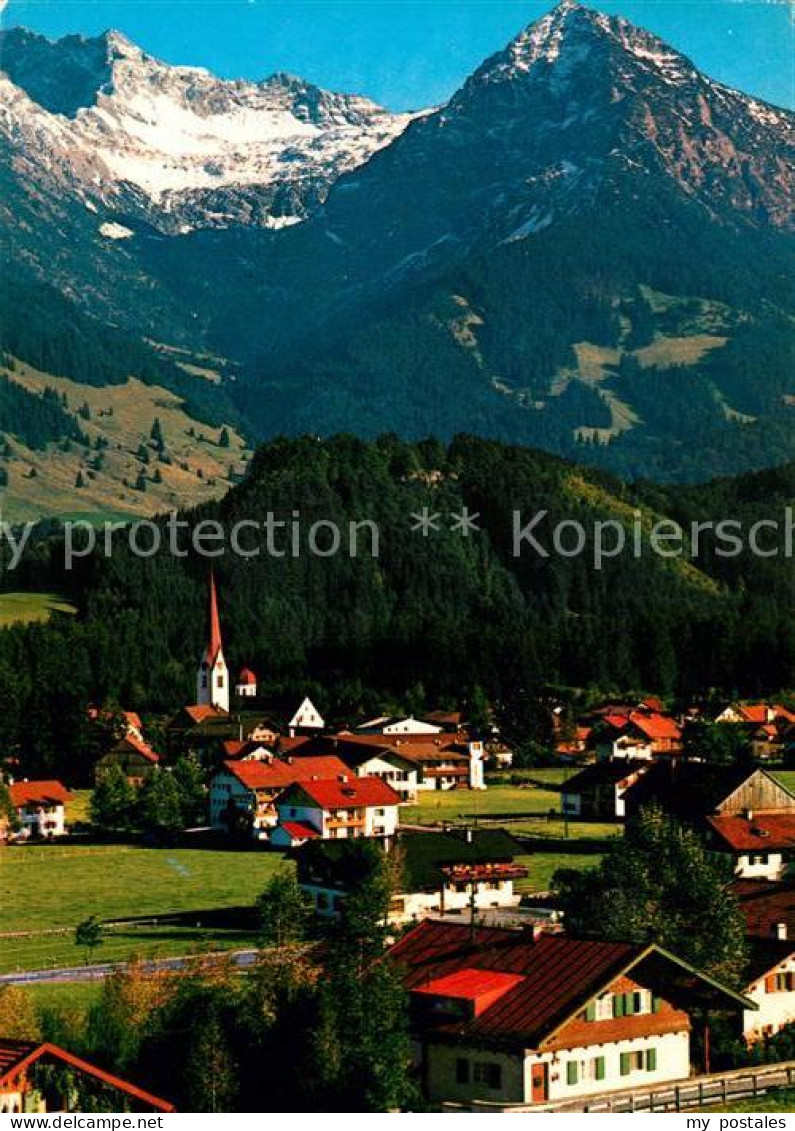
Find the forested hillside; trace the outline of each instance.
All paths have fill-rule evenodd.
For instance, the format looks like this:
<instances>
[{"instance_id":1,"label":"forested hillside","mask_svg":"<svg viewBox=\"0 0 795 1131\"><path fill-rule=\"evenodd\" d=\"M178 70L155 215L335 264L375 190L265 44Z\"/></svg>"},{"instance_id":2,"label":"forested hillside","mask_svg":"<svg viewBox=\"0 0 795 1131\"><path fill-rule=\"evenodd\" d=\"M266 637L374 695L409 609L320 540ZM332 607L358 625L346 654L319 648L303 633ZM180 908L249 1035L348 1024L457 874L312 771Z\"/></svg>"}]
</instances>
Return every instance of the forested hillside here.
<instances>
[{"instance_id":1,"label":"forested hillside","mask_svg":"<svg viewBox=\"0 0 795 1131\"><path fill-rule=\"evenodd\" d=\"M45 389L41 395L33 394L0 375L0 417L7 432L17 435L28 447L35 449L45 448L47 444L60 439L66 439L86 442L73 415L66 411L58 394L53 389Z\"/></svg>"},{"instance_id":2,"label":"forested hillside","mask_svg":"<svg viewBox=\"0 0 795 1131\"><path fill-rule=\"evenodd\" d=\"M268 692L313 690L321 706L354 716L385 700L422 705L459 702L481 689L492 699L510 700L549 686L592 687L602 691L640 689L670 694L771 692L795 685L795 578L791 558L719 558L707 540L703 557L693 563L628 552L593 569L592 534L579 557L513 555L512 510L518 509L527 523L539 509L550 513L536 534L549 547L551 524L576 517L589 531L595 520L617 519L630 525L638 509L645 528L662 515L683 523L734 518L748 525L765 516L780 520L795 498L795 466L683 490L642 484L636 488L538 452L471 438L408 444L388 436L371 443L344 437L274 441L258 451L247 480L221 501L182 516L189 524L217 518L227 533L235 522L301 518L301 555L293 557L289 540L273 542L286 556L272 557L251 527L240 537L244 549L262 548L259 557L215 557L227 656L232 670L252 665ZM205 636L204 613L209 559L167 554L144 560L129 554L121 533L112 559L87 557L66 575L58 540L41 540L31 549L21 570L3 577L6 588L59 592L79 607L77 618L0 632L0 749L23 752L31 773L79 771L84 704L113 698L134 709L166 711L193 700L195 671ZM334 520L346 533L341 554L324 559L306 553L306 528L316 519ZM372 559L364 536L356 559L348 555L348 522L377 522L380 532L380 557ZM424 507L441 516L439 533L411 532L411 515ZM477 513L482 530L467 537L449 528L464 506Z\"/></svg>"},{"instance_id":3,"label":"forested hillside","mask_svg":"<svg viewBox=\"0 0 795 1131\"><path fill-rule=\"evenodd\" d=\"M239 391L260 434L354 431L369 438L390 429L411 440L431 433L448 440L461 431L532 445L610 470L626 479L696 481L795 459L794 341L790 311L795 303L795 243L755 232L729 243L725 231L705 224L695 209L678 207L662 193L655 200L616 209L607 199L596 226L590 217L578 217L469 260L432 285L406 290L314 336L294 327L294 344L278 346L279 334L290 334L289 317L282 319L257 367L259 382ZM242 320L259 325L243 303L227 325L230 336L247 334ZM307 314L298 303L293 315L301 328Z\"/></svg>"}]
</instances>

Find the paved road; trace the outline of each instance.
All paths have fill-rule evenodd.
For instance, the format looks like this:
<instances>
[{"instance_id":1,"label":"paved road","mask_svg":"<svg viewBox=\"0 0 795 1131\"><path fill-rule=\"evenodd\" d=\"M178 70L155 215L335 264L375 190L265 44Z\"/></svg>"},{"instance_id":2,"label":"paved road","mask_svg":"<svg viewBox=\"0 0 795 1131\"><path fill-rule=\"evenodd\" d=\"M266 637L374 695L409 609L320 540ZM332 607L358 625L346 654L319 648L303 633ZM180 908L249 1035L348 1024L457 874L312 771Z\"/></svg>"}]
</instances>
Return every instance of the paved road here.
<instances>
[{"instance_id":1,"label":"paved road","mask_svg":"<svg viewBox=\"0 0 795 1131\"><path fill-rule=\"evenodd\" d=\"M0 975L0 985L27 985L45 983L84 982L102 979L127 966L128 962L112 962L103 964L76 966L53 969L18 972ZM166 958L146 961L140 965L149 972L184 969L197 955ZM253 965L259 952L252 949L247 950L214 952L200 955L199 957L228 957L237 967L244 968Z\"/></svg>"}]
</instances>

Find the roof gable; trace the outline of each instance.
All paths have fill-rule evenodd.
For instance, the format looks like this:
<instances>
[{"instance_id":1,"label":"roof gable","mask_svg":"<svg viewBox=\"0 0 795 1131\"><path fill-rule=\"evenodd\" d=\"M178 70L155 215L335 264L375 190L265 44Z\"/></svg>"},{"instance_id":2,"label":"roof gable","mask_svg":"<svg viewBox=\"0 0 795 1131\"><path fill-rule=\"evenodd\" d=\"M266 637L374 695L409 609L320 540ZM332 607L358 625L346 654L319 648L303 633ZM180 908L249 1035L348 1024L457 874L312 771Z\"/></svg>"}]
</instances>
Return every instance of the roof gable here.
<instances>
[{"instance_id":1,"label":"roof gable","mask_svg":"<svg viewBox=\"0 0 795 1131\"><path fill-rule=\"evenodd\" d=\"M719 998L747 1008L755 1008L752 1003L657 946L613 941L579 939L557 934L544 934L535 939L520 931L479 928L473 940L469 927L426 920L400 940L389 953L405 970L404 979L408 990L418 989L429 982L467 969L522 975L521 980L475 1018L463 1024L458 1020L446 1031L450 1036L536 1048L546 1044L587 1005L590 999L606 989L622 974L639 970L658 976L662 968L680 988L676 991Z\"/></svg>"},{"instance_id":2,"label":"roof gable","mask_svg":"<svg viewBox=\"0 0 795 1131\"><path fill-rule=\"evenodd\" d=\"M0 1039L0 1086L4 1086L17 1078L21 1072L42 1059L52 1059L63 1063L131 1097L147 1107L164 1112L173 1112L175 1109L173 1105L90 1063L49 1042L39 1043Z\"/></svg>"},{"instance_id":3,"label":"roof gable","mask_svg":"<svg viewBox=\"0 0 795 1131\"><path fill-rule=\"evenodd\" d=\"M13 805L18 808L33 804L44 805L61 805L70 799L71 794L58 780L46 780L42 781L26 781L14 783L7 788Z\"/></svg>"},{"instance_id":4,"label":"roof gable","mask_svg":"<svg viewBox=\"0 0 795 1131\"><path fill-rule=\"evenodd\" d=\"M757 768L752 771L727 794L719 803L718 810L721 814L738 812L745 809L752 810L795 810L795 796L778 781L763 769Z\"/></svg>"},{"instance_id":5,"label":"roof gable","mask_svg":"<svg viewBox=\"0 0 795 1131\"><path fill-rule=\"evenodd\" d=\"M335 756L327 755L315 757L310 756L286 760L274 758L270 761L232 761L228 760L223 763L223 770L234 777L248 789L281 790L296 782L327 778L348 773L347 768L343 762Z\"/></svg>"},{"instance_id":6,"label":"roof gable","mask_svg":"<svg viewBox=\"0 0 795 1131\"><path fill-rule=\"evenodd\" d=\"M339 808L344 809L377 806L381 807L394 806L400 804L400 797L389 784L377 777L352 777L345 773L333 778L314 780L303 779L299 784L287 789L279 799L279 803L291 803L298 793L309 801L310 805L326 809Z\"/></svg>"}]
</instances>

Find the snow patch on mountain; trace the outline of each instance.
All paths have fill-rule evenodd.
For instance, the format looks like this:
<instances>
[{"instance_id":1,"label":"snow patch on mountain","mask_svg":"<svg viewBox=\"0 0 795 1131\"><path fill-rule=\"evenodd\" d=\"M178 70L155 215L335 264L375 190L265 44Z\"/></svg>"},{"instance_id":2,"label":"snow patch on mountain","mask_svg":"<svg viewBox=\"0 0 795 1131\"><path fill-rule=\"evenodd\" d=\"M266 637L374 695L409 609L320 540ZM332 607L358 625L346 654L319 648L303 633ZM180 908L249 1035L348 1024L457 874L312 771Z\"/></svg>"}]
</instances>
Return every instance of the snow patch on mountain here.
<instances>
[{"instance_id":1,"label":"snow patch on mountain","mask_svg":"<svg viewBox=\"0 0 795 1131\"><path fill-rule=\"evenodd\" d=\"M153 58L116 32L90 41L74 36L51 43L41 35L0 33L4 72L0 80L0 135L36 158L42 175L50 175L122 216L126 212L172 232L242 223L276 229L301 221L323 201L332 183L399 135L413 118L411 114L392 114L364 97L327 92L288 74L277 74L259 83L221 80L202 68L167 65ZM58 90L59 59L72 86L79 75L80 97L70 101L70 91ZM42 59L50 70L45 83L40 74Z\"/></svg>"},{"instance_id":2,"label":"snow patch on mountain","mask_svg":"<svg viewBox=\"0 0 795 1131\"><path fill-rule=\"evenodd\" d=\"M134 233L132 230L120 224L113 222L105 222L99 227L100 234L107 238L115 240L121 240L133 237Z\"/></svg>"}]
</instances>

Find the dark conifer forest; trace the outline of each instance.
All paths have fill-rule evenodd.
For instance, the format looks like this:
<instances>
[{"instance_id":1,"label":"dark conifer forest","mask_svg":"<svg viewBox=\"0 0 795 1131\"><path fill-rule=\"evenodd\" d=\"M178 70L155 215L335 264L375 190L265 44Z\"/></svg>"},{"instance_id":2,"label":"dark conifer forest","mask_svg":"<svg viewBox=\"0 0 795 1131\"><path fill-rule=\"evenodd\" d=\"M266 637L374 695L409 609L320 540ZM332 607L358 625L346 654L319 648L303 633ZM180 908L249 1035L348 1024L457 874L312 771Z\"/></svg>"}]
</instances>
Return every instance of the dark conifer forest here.
<instances>
[{"instance_id":1,"label":"dark conifer forest","mask_svg":"<svg viewBox=\"0 0 795 1131\"><path fill-rule=\"evenodd\" d=\"M674 696L766 694L795 686L795 569L784 553L785 509L795 497L795 466L688 488L626 483L545 454L470 437L410 444L388 435L370 443L343 436L272 441L257 452L248 478L222 501L178 517L187 526L215 519L227 536L236 522L262 523L269 513L288 523L300 515L300 554L294 558L287 535L272 541L283 557L273 556L254 526L242 530L239 544L254 557L225 552L212 559L218 583L227 659L233 672L245 664L256 669L266 693L315 694L322 708L353 718L380 703L459 704L478 694L505 703L545 689L591 689L600 693L636 689ZM211 559L190 554L189 529L180 532L180 558L168 553L164 517L162 553L145 559L130 553L126 532L116 533L112 557L95 552L64 572L62 541L50 528L30 544L19 569L4 573L4 588L60 592L78 607L78 616L0 632L0 749L23 753L29 773L80 773L85 750L83 719L86 704L114 700L131 709L166 712L194 700L196 667L204 643L206 588ZM630 529L637 513L644 529L664 517L684 525L733 518L747 527L764 517L781 523L778 557L721 557L707 535L695 561L626 552L593 569L593 523L617 519ZM325 559L306 552L306 529L318 520L333 520L343 532L341 552ZM580 556L560 556L550 547L553 524L576 518L586 529L586 547ZM550 553L544 558L525 545L517 558L512 542L513 510L527 523L538 510L549 514L535 532ZM348 524L369 520L379 526L379 557L370 556L371 538L363 532L357 558L349 554ZM412 532L412 515L426 508L440 516L437 533ZM466 537L450 527L466 506L482 529ZM777 544L773 532L764 533L763 549Z\"/></svg>"}]
</instances>

